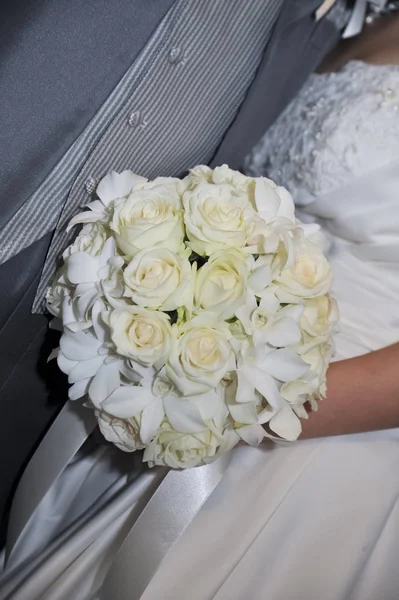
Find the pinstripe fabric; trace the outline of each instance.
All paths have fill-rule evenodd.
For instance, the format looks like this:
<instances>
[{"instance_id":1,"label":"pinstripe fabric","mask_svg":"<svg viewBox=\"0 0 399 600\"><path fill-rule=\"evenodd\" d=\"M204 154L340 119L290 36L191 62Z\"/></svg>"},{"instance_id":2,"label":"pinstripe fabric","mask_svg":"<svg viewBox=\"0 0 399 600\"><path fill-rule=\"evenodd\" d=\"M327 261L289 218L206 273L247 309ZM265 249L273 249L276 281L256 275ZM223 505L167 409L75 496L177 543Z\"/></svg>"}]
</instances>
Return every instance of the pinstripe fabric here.
<instances>
[{"instance_id":1,"label":"pinstripe fabric","mask_svg":"<svg viewBox=\"0 0 399 600\"><path fill-rule=\"evenodd\" d=\"M4 262L32 243L36 241L55 228L59 219L61 211L74 179L82 166L87 156L95 147L104 129L111 121L116 112L123 106L128 99L139 75L145 67L146 61L151 59L154 41L145 50L126 74L123 79L90 123L62 159L43 183L24 205L2 229L0 233L0 265ZM161 37L173 20L173 16L171 12L163 21L157 30L156 35Z\"/></svg>"},{"instance_id":2,"label":"pinstripe fabric","mask_svg":"<svg viewBox=\"0 0 399 600\"><path fill-rule=\"evenodd\" d=\"M138 59L96 117L43 185L2 232L0 242L6 237L14 243L4 250L3 261L57 226L46 261L33 308L33 312L42 312L46 288L55 271L58 257L70 240L64 229L70 219L88 199L84 184L90 176L98 180L112 168L118 171L129 168L150 178L160 175L180 175L195 164L209 162L238 109L259 63L282 4L282 0L218 0L210 3L206 0L178 0ZM131 127L127 121L133 110L135 117Z\"/></svg>"}]
</instances>

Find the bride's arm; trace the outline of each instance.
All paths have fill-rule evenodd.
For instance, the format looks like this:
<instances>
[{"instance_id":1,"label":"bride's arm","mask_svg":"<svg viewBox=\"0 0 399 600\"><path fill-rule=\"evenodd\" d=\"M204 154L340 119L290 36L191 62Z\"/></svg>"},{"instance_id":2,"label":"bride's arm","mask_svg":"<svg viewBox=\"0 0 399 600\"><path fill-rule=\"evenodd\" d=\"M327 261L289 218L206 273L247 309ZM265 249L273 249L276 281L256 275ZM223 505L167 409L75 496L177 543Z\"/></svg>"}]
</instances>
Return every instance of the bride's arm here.
<instances>
[{"instance_id":1,"label":"bride's arm","mask_svg":"<svg viewBox=\"0 0 399 600\"><path fill-rule=\"evenodd\" d=\"M355 358L332 363L327 373L327 398L319 403L319 411L311 412L307 421L302 421L303 429L302 438L320 437L361 432L399 427L399 343L395 345Z\"/></svg>"},{"instance_id":2,"label":"bride's arm","mask_svg":"<svg viewBox=\"0 0 399 600\"><path fill-rule=\"evenodd\" d=\"M399 64L399 14L395 13L377 19L370 25L366 25L362 32L357 36L346 40L342 40L324 60L318 70L320 72L329 72L338 70L351 60L359 60L370 63L383 65L390 64Z\"/></svg>"}]
</instances>

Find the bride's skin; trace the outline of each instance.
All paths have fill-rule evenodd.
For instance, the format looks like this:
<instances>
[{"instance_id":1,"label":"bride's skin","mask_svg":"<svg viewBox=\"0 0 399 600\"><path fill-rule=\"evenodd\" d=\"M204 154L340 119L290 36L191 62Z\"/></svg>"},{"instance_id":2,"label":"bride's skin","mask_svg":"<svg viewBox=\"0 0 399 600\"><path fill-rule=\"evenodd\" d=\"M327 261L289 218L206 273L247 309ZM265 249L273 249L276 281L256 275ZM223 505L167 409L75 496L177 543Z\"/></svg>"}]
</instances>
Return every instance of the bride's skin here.
<instances>
[{"instance_id":1,"label":"bride's skin","mask_svg":"<svg viewBox=\"0 0 399 600\"><path fill-rule=\"evenodd\" d=\"M311 412L307 421L302 421L303 431L302 438L320 437L394 428L399 426L399 343L392 346L355 358L332 363L327 373L327 398L319 403L319 411Z\"/></svg>"},{"instance_id":2,"label":"bride's skin","mask_svg":"<svg viewBox=\"0 0 399 600\"><path fill-rule=\"evenodd\" d=\"M390 347L348 360L332 363L327 373L327 399L321 402L318 412L310 412L309 419L303 422L303 431L302 438L320 437L361 432L399 427L399 343ZM395 64L399 65L399 14L379 18L358 36L340 43L321 65L319 72L329 72L338 70L350 60L359 60L378 65Z\"/></svg>"},{"instance_id":3,"label":"bride's skin","mask_svg":"<svg viewBox=\"0 0 399 600\"><path fill-rule=\"evenodd\" d=\"M380 65L394 64L399 66L399 12L378 18L371 24L366 26L361 34L347 40L342 40L332 52L328 55L319 68L319 72L324 73L338 70L348 62L352 60L359 60L373 64Z\"/></svg>"}]
</instances>

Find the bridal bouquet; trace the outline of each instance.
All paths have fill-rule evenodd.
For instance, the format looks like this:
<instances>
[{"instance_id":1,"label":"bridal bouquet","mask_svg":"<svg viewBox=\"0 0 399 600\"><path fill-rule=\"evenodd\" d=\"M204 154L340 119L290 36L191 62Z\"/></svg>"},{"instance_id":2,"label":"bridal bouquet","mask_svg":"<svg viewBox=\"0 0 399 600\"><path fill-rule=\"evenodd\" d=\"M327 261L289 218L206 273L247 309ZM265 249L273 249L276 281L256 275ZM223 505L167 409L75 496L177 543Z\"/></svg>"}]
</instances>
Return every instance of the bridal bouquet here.
<instances>
[{"instance_id":1,"label":"bridal bouquet","mask_svg":"<svg viewBox=\"0 0 399 600\"><path fill-rule=\"evenodd\" d=\"M159 177L152 182L129 171L108 174L98 185L95 199L70 225L84 224L79 234L63 255L63 264L47 294L48 309L62 321L62 336L56 354L60 369L69 376L69 399L84 398L87 405L94 410L104 437L126 452L144 449L144 462L181 468L207 464L242 440L255 446L265 437L294 441L301 432L300 418L308 417L304 405L308 400L314 408L325 393L325 378L331 351L332 332L337 318L335 303L329 295L332 279L331 269L318 243L317 227L300 223L295 217L293 200L287 190L264 178L250 178L225 166L213 169L199 165L184 180Z\"/></svg>"}]
</instances>

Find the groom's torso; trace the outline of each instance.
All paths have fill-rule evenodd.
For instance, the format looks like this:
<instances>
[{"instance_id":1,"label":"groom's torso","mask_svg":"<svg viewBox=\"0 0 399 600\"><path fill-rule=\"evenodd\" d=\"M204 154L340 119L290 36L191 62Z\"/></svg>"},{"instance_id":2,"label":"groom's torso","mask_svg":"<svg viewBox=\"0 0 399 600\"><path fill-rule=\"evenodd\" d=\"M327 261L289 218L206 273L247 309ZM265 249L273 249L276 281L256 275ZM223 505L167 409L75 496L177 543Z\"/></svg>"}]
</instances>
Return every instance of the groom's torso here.
<instances>
[{"instance_id":1,"label":"groom's torso","mask_svg":"<svg viewBox=\"0 0 399 600\"><path fill-rule=\"evenodd\" d=\"M312 14L319 2L283 2L279 0L218 1L168 0L128 0L85 2L44 0L31 4L15 1L2 3L0 74L2 112L0 162L2 171L0 197L0 285L3 292L0 301L0 403L2 423L0 456L5 460L1 475L5 492L52 414L65 400L65 390L59 387L60 376L51 377L45 360L52 342L43 345L47 322L42 316L29 315L52 234L61 215L61 224L88 199L97 179L111 168L119 170L129 167L148 176L178 175L199 162L227 162L239 168L247 152L276 117L337 37L337 30L329 20L315 24ZM57 251L63 247L63 228L58 227L46 267L50 274Z\"/></svg>"}]
</instances>

